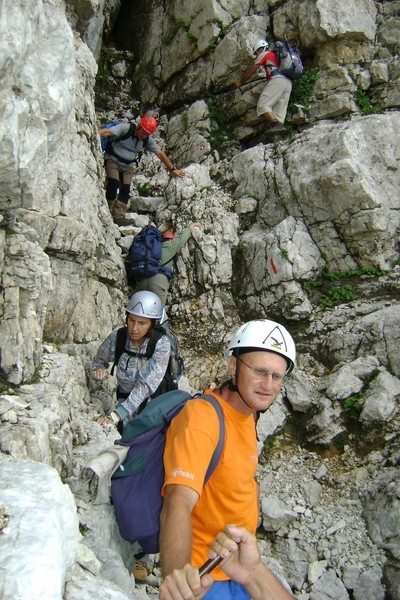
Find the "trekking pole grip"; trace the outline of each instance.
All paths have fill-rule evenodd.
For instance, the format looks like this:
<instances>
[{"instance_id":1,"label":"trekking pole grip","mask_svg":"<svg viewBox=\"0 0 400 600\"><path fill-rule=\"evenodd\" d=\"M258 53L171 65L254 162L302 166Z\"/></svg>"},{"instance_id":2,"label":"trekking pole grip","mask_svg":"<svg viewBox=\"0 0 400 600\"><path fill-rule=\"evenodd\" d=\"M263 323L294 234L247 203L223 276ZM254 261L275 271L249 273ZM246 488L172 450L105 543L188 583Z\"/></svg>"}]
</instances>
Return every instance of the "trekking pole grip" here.
<instances>
[{"instance_id":1,"label":"trekking pole grip","mask_svg":"<svg viewBox=\"0 0 400 600\"><path fill-rule=\"evenodd\" d=\"M199 573L200 577L211 572L223 559L223 557L219 555L212 559L208 559L199 569Z\"/></svg>"}]
</instances>

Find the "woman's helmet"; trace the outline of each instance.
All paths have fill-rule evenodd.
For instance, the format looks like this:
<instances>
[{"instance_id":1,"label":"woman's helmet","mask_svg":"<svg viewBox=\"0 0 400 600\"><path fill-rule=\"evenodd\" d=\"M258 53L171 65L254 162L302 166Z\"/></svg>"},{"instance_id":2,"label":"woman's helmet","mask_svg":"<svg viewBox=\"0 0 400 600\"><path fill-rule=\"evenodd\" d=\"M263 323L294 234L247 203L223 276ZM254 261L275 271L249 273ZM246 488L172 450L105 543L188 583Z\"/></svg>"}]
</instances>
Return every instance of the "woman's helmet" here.
<instances>
[{"instance_id":1,"label":"woman's helmet","mask_svg":"<svg viewBox=\"0 0 400 600\"><path fill-rule=\"evenodd\" d=\"M163 306L159 297L151 291L140 291L133 294L126 307L126 313L127 313L156 320L161 320L163 313Z\"/></svg>"},{"instance_id":2,"label":"woman's helmet","mask_svg":"<svg viewBox=\"0 0 400 600\"><path fill-rule=\"evenodd\" d=\"M175 238L175 234L173 232L167 231L162 234L162 238L166 240L169 239L173 239Z\"/></svg>"},{"instance_id":3,"label":"woman's helmet","mask_svg":"<svg viewBox=\"0 0 400 600\"><path fill-rule=\"evenodd\" d=\"M253 45L253 54L256 54L257 50L261 48L266 49L270 48L269 47L269 43L264 39L258 39Z\"/></svg>"},{"instance_id":4,"label":"woman's helmet","mask_svg":"<svg viewBox=\"0 0 400 600\"><path fill-rule=\"evenodd\" d=\"M226 353L227 358L232 355L235 356L239 355L245 351L256 351L261 350L273 352L280 355L285 358L288 364L286 374L289 374L294 368L296 361L296 350L294 340L285 327L276 322L264 319L250 321L241 326L235 333L232 338Z\"/></svg>"},{"instance_id":5,"label":"woman's helmet","mask_svg":"<svg viewBox=\"0 0 400 600\"><path fill-rule=\"evenodd\" d=\"M156 130L158 125L156 120L153 116L149 115L145 115L141 117L140 122L140 126L150 135L154 134Z\"/></svg>"}]
</instances>

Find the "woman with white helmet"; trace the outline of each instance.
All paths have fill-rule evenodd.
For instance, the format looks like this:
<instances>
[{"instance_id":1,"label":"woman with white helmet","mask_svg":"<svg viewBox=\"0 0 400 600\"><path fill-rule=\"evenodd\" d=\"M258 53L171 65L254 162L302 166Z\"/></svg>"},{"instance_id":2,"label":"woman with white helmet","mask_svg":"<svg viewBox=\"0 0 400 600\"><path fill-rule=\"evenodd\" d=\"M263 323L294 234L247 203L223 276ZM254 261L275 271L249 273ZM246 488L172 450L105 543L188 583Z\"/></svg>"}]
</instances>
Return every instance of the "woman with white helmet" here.
<instances>
[{"instance_id":1,"label":"woman with white helmet","mask_svg":"<svg viewBox=\"0 0 400 600\"><path fill-rule=\"evenodd\" d=\"M168 337L156 328L163 316L163 307L158 295L148 291L142 291L134 293L126 308L126 316L125 329L119 335L123 337L122 353L118 356L118 330L114 330L101 344L92 363L92 374L95 379L101 380L108 375L107 369L113 362L112 374L116 361L118 386L117 391L118 406L111 413L109 417L100 417L97 421L101 424L112 422L117 425L120 432L122 431L122 422L126 419L133 418L144 405L148 399L164 391L161 384L166 376L170 355L171 345ZM148 350L150 343L154 349L150 358Z\"/></svg>"},{"instance_id":2,"label":"woman with white helmet","mask_svg":"<svg viewBox=\"0 0 400 600\"><path fill-rule=\"evenodd\" d=\"M207 395L213 395L220 405L224 415L225 437L223 453L207 484L203 486L208 467L219 438L219 421L212 406L200 398L191 399L172 421L168 430L164 456L165 479L162 491L164 498L160 521L160 561L164 581L160 587L160 600L180 598L180 590L195 590L194 596L206 591L204 600L249 600L250 596L244 586L230 579L218 566L213 573L214 583L200 580L198 567L205 561L208 547L219 531L223 530L226 523L239 523L254 535L258 519L257 487L255 480L257 465L257 446L255 414L268 409L278 396L285 376L293 370L296 358L295 344L290 334L281 324L262 318L242 325L234 334L227 350L229 380L218 388L207 390Z\"/></svg>"}]
</instances>

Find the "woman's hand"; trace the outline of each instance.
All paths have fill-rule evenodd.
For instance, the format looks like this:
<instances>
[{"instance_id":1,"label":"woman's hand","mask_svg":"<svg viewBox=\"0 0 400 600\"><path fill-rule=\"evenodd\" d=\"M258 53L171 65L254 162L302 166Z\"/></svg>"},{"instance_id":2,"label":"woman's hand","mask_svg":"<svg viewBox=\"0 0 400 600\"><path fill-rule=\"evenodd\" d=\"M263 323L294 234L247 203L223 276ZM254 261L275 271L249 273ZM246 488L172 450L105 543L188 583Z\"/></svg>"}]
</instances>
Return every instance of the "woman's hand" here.
<instances>
[{"instance_id":1,"label":"woman's hand","mask_svg":"<svg viewBox=\"0 0 400 600\"><path fill-rule=\"evenodd\" d=\"M115 411L114 411L109 415L111 416L104 416L98 417L94 419L98 424L103 425L107 425L111 424L117 426L119 422L121 419L120 415Z\"/></svg>"},{"instance_id":2,"label":"woman's hand","mask_svg":"<svg viewBox=\"0 0 400 600\"><path fill-rule=\"evenodd\" d=\"M97 380L101 381L102 380L108 376L108 373L106 369L101 369L103 368L92 371L92 377Z\"/></svg>"}]
</instances>

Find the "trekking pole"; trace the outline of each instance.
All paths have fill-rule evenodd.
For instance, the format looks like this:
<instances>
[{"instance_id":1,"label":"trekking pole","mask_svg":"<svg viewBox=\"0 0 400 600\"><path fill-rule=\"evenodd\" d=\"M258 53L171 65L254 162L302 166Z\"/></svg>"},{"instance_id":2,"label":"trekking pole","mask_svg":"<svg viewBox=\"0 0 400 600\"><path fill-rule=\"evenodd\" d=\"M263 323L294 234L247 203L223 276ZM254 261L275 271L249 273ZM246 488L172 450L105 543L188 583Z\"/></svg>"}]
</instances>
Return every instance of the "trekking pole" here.
<instances>
[{"instance_id":1,"label":"trekking pole","mask_svg":"<svg viewBox=\"0 0 400 600\"><path fill-rule=\"evenodd\" d=\"M208 559L199 569L199 573L200 577L211 572L223 559L223 557L219 555L212 559Z\"/></svg>"},{"instance_id":2,"label":"trekking pole","mask_svg":"<svg viewBox=\"0 0 400 600\"><path fill-rule=\"evenodd\" d=\"M242 94L243 94L242 88L246 86L250 86L252 87L259 83L263 79L261 78L258 80L251 81L249 82L244 84L238 88L235 89L239 89Z\"/></svg>"}]
</instances>

